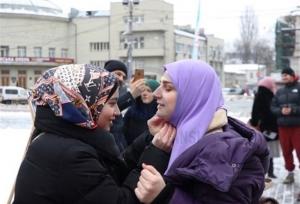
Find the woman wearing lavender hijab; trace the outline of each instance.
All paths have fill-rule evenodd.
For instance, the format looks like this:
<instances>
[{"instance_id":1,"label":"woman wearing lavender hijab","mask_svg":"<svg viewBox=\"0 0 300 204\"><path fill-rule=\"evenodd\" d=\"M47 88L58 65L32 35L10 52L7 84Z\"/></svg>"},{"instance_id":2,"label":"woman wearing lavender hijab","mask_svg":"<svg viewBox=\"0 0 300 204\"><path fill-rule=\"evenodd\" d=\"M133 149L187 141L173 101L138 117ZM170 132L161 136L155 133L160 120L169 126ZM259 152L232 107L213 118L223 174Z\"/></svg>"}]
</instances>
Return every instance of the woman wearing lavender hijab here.
<instances>
[{"instance_id":1,"label":"woman wearing lavender hijab","mask_svg":"<svg viewBox=\"0 0 300 204\"><path fill-rule=\"evenodd\" d=\"M267 169L269 152L264 138L260 133L248 127L242 122L227 116L226 111L223 107L224 103L219 79L212 67L203 62L195 60L183 60L165 65L165 72L161 79L161 84L154 94L157 98L158 110L155 117L148 122L152 134L159 130L165 124L172 124L176 129L176 137L174 142L168 167L164 175L162 176L145 165L140 177L135 193L141 202L151 203L156 195L151 190L151 184L159 179L163 184L157 186L163 190L158 197L165 197L165 203L179 204L184 203L227 204L238 203L257 204L264 188L264 175Z\"/></svg>"}]
</instances>

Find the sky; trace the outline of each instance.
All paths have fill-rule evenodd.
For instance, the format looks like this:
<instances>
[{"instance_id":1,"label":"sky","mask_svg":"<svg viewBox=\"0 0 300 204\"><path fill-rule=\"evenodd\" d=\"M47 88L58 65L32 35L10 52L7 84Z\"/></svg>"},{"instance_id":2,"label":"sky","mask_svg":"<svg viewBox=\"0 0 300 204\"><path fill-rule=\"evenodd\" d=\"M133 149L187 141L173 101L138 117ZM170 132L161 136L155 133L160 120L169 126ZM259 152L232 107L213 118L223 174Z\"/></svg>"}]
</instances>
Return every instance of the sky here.
<instances>
[{"instance_id":1,"label":"sky","mask_svg":"<svg viewBox=\"0 0 300 204\"><path fill-rule=\"evenodd\" d=\"M259 32L259 37L270 39L271 42L274 37L274 28L276 20L279 16L289 14L290 10L295 10L297 6L300 6L300 0L225 0L227 1L220 0L164 0L174 5L174 23L177 25L183 25L190 24L195 28L198 3L200 1L200 27L204 29L206 34L213 34L217 37L225 39L225 43L232 43L239 37L240 21L240 17L247 6L249 6L253 8L258 18ZM54 2L64 8L73 7L82 10L109 10L110 4L111 1L115 2L119 0L75 0L77 1L69 0L51 0Z\"/></svg>"}]
</instances>

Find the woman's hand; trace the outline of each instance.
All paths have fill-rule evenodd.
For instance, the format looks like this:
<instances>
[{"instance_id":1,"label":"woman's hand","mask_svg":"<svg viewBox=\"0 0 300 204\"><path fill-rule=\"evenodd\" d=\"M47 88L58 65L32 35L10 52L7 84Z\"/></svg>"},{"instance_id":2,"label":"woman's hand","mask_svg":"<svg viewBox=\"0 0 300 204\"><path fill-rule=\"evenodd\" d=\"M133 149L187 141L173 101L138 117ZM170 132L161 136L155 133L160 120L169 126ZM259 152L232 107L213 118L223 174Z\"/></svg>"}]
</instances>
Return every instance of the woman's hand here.
<instances>
[{"instance_id":1,"label":"woman's hand","mask_svg":"<svg viewBox=\"0 0 300 204\"><path fill-rule=\"evenodd\" d=\"M161 118L156 115L155 115L147 121L148 126L149 130L149 131L153 136L157 134L162 128L163 126L166 122Z\"/></svg>"},{"instance_id":2,"label":"woman's hand","mask_svg":"<svg viewBox=\"0 0 300 204\"><path fill-rule=\"evenodd\" d=\"M145 203L151 203L157 196L162 190L166 185L161 175L154 167L150 165L142 164L143 170L141 171L141 175L137 184L137 186L135 189L135 193L140 202Z\"/></svg>"},{"instance_id":3,"label":"woman's hand","mask_svg":"<svg viewBox=\"0 0 300 204\"><path fill-rule=\"evenodd\" d=\"M153 139L152 142L153 145L162 150L169 153L171 151L175 137L176 134L176 130L172 125L168 123L164 123L163 127L155 134Z\"/></svg>"},{"instance_id":4,"label":"woman's hand","mask_svg":"<svg viewBox=\"0 0 300 204\"><path fill-rule=\"evenodd\" d=\"M132 94L133 98L136 98L141 95L141 94L145 88L145 79L140 79L136 81L135 82L133 78L130 83L130 88L131 96Z\"/></svg>"}]
</instances>

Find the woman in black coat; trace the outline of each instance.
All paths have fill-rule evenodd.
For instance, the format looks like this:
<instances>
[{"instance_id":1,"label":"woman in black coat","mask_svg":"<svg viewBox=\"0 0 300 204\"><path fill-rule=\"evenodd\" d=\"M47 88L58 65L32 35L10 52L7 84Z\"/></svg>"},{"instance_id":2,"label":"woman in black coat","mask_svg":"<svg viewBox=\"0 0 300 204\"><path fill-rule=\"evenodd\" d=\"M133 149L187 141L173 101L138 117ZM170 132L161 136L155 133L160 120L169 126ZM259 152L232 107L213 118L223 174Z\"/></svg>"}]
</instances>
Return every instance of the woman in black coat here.
<instances>
[{"instance_id":1,"label":"woman in black coat","mask_svg":"<svg viewBox=\"0 0 300 204\"><path fill-rule=\"evenodd\" d=\"M148 129L147 122L148 120L154 116L157 111L157 105L158 105L154 97L153 93L159 85L159 83L155 80L149 79L144 82L146 83L145 84L144 89L141 94L135 101L135 102L128 110L125 114L124 119L124 124L123 131L128 145L132 144L133 141L142 133L146 130Z\"/></svg>"},{"instance_id":2,"label":"woman in black coat","mask_svg":"<svg viewBox=\"0 0 300 204\"><path fill-rule=\"evenodd\" d=\"M271 178L277 178L274 174L273 157L279 157L278 131L277 126L276 116L271 112L271 105L272 99L276 90L276 86L274 80L270 77L264 77L258 84L258 90L255 96L251 114L250 125L254 127L258 130L262 132L267 140L271 155L269 167L268 172L268 176Z\"/></svg>"},{"instance_id":3,"label":"woman in black coat","mask_svg":"<svg viewBox=\"0 0 300 204\"><path fill-rule=\"evenodd\" d=\"M120 112L117 105L118 93L118 86L115 76L98 67L90 65L66 65L47 70L37 82L32 91L30 101L36 109L36 115L34 124L36 129L33 139L19 170L16 182L14 204L29 203L53 204L106 203L138 203L134 191L140 175L142 163L152 165L160 172L164 172L168 163L170 146L175 134L173 129L167 133L161 131L153 141L149 131L142 135L121 155L109 130L113 120ZM159 139L165 135L170 139L165 146L161 145L164 141ZM155 190L157 196L163 187Z\"/></svg>"}]
</instances>

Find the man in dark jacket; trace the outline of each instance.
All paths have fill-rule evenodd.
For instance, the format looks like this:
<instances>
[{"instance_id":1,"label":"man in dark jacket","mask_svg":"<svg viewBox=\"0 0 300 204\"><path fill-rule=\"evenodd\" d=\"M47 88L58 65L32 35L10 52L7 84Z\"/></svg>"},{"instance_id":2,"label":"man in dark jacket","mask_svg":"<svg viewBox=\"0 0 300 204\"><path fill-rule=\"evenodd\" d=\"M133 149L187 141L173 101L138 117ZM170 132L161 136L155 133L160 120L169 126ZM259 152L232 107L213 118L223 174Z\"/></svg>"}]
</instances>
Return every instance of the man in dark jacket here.
<instances>
[{"instance_id":1,"label":"man in dark jacket","mask_svg":"<svg viewBox=\"0 0 300 204\"><path fill-rule=\"evenodd\" d=\"M118 100L118 106L121 112L127 108L133 104L134 104L135 98L136 98L141 95L142 89L144 84L144 80L139 80L131 84L130 85L130 89L128 92L127 88L124 83L127 77L127 66L122 62L118 60L110 60L105 63L104 67L107 71L112 72L115 74L118 79L120 83L120 96ZM123 133L123 125L124 127L123 117L121 113L114 121L110 131L114 136L116 142L121 152L126 148L127 144L125 137Z\"/></svg>"},{"instance_id":2,"label":"man in dark jacket","mask_svg":"<svg viewBox=\"0 0 300 204\"><path fill-rule=\"evenodd\" d=\"M289 172L284 182L286 184L290 184L294 182L294 175L293 171L295 167L292 153L295 148L298 158L300 158L300 86L296 79L294 70L290 68L286 68L282 70L282 80L284 84L285 84L283 88L279 89L276 94L272 101L271 108L272 112L277 116L277 122L279 129L279 137L284 158L285 162L285 167Z\"/></svg>"}]
</instances>

